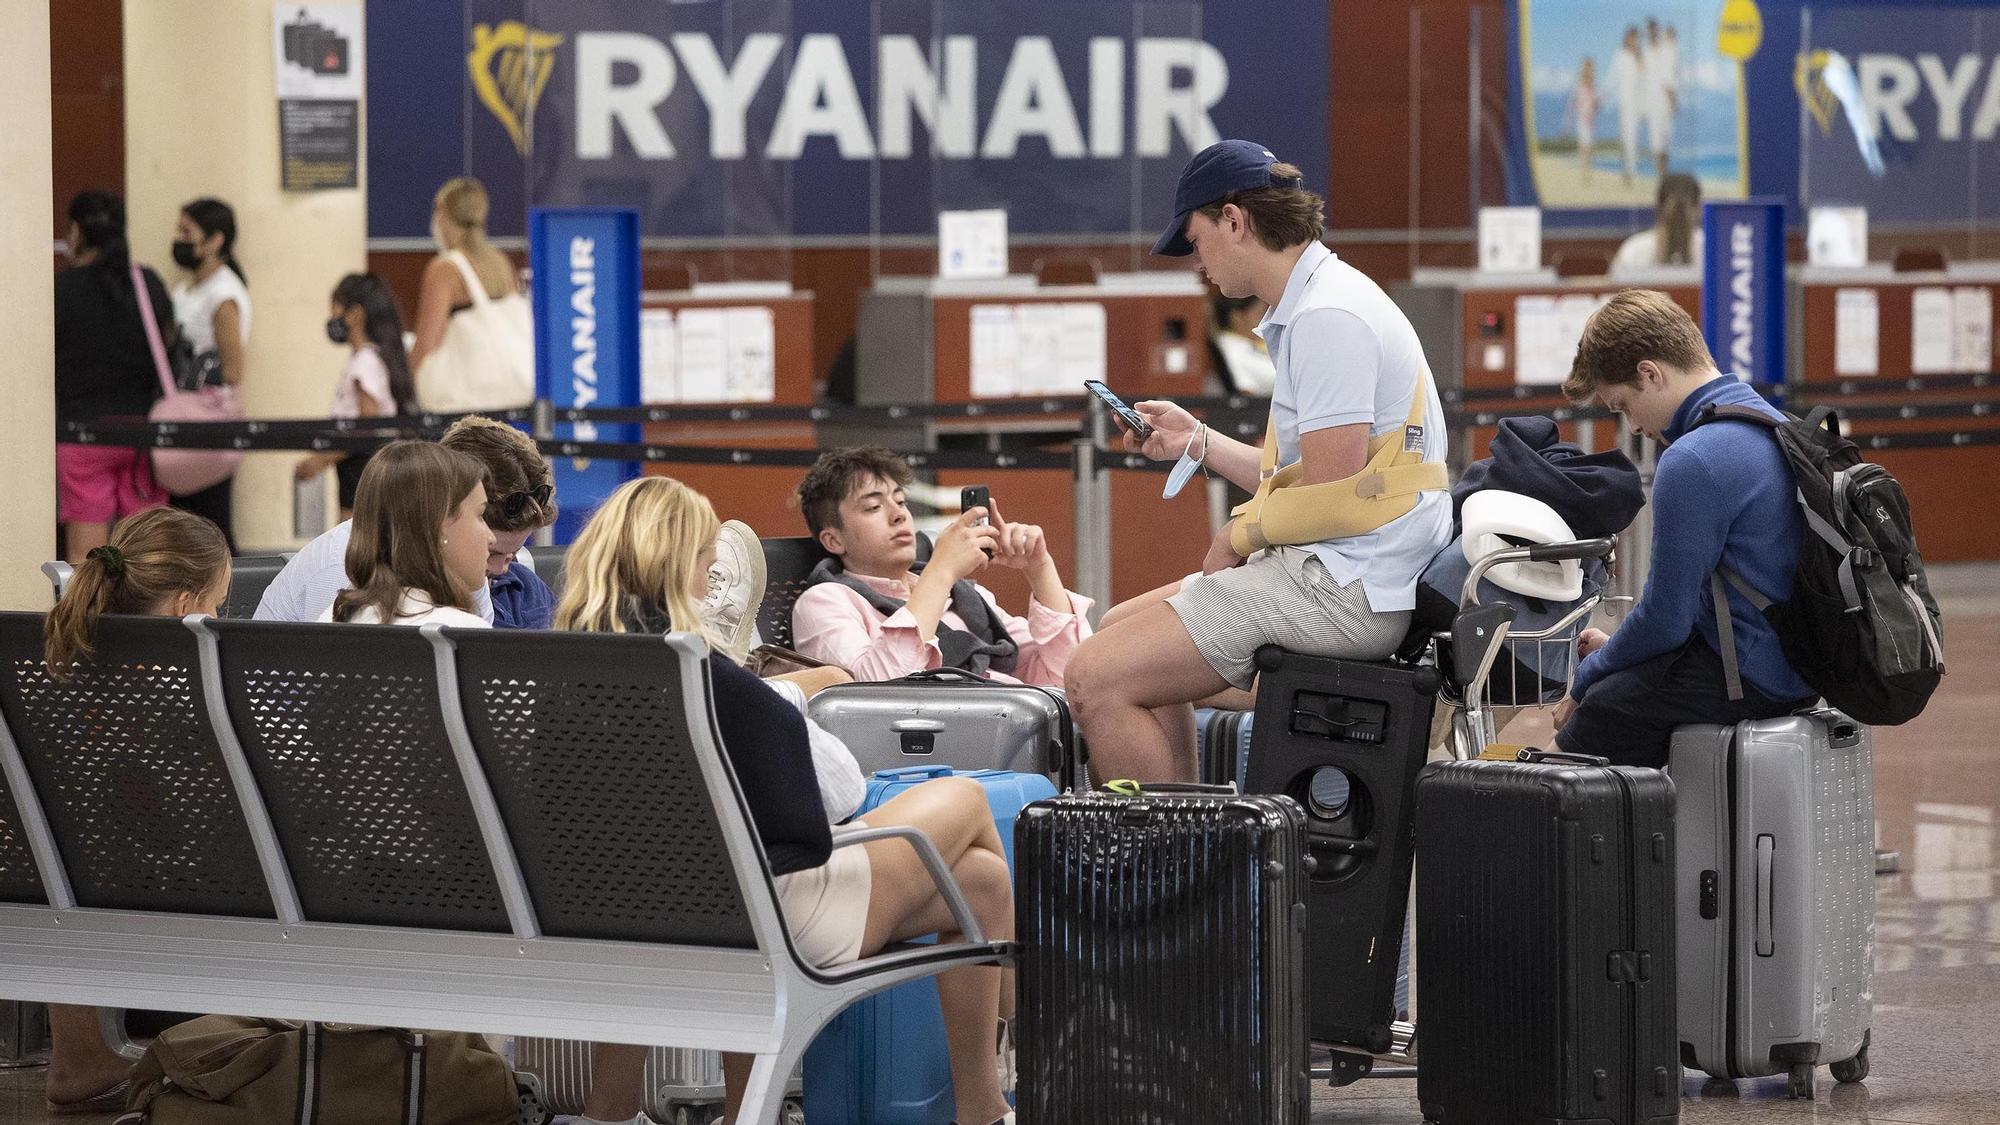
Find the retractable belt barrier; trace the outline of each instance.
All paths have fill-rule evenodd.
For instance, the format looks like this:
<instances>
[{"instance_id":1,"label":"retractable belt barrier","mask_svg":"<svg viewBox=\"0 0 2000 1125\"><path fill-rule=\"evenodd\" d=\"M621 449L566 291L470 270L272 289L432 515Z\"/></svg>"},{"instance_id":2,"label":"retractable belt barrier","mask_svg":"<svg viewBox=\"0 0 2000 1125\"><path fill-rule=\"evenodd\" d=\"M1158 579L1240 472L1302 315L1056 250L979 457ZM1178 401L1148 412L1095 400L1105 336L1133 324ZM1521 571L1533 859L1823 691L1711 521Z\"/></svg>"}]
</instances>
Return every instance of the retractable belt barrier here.
<instances>
[{"instance_id":1,"label":"retractable belt barrier","mask_svg":"<svg viewBox=\"0 0 2000 1125\"><path fill-rule=\"evenodd\" d=\"M137 447L365 453L398 438L436 438L463 414L421 414L353 419L295 419L216 422L154 422L133 416L59 421L59 442ZM859 423L919 419L1084 415L1089 407L1082 395L992 402L872 405L754 406L670 406L558 410L550 413L551 422L604 424L725 422ZM817 450L753 448L647 442L605 442L544 439L538 444L549 456L642 462L807 467L817 459ZM1520 387L1443 391L1449 429L1494 425L1523 406L1559 422L1601 420L1612 416L1601 408L1549 402L1546 388ZM897 450L914 468L1045 469L1080 467L1074 453L1029 448L1009 450ZM1992 373L1964 376L1915 378L1882 383L1854 380L1791 389L1790 401L1820 403L1851 397L1985 389L2000 385ZM1842 420L1990 419L2000 412L2000 397L1968 401L1874 402L1841 405ZM1255 442L1264 432L1268 400L1238 396L1178 400L1218 432ZM1968 427L1932 432L1849 433L1867 450L2000 445L2000 427ZM1091 463L1092 471L1168 471L1172 462L1154 462L1119 448L1099 447ZM506 422L533 425L537 410L527 407L486 414Z\"/></svg>"}]
</instances>

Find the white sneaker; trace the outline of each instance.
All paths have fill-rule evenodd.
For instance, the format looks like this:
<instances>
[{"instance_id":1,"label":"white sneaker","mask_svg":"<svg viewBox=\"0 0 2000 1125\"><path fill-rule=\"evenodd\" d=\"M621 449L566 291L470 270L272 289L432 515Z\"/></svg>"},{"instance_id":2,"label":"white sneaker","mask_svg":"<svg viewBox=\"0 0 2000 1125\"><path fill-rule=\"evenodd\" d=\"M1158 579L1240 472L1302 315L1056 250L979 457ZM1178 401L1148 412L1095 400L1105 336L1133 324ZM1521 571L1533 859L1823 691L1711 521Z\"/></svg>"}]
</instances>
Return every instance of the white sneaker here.
<instances>
[{"instance_id":1,"label":"white sneaker","mask_svg":"<svg viewBox=\"0 0 2000 1125\"><path fill-rule=\"evenodd\" d=\"M699 607L713 642L732 660L740 664L748 657L766 584L766 565L761 545L753 530L739 520L724 521L717 534L715 561L708 574L708 592Z\"/></svg>"}]
</instances>

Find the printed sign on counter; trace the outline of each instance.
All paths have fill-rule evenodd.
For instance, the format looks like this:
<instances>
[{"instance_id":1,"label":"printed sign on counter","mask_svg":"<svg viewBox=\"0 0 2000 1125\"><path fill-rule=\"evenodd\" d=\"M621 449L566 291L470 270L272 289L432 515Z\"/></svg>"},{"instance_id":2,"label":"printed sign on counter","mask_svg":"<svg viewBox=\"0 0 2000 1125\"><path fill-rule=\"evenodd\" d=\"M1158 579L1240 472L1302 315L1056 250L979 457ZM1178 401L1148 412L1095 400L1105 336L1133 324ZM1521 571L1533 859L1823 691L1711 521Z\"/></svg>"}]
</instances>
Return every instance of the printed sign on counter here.
<instances>
[{"instance_id":1,"label":"printed sign on counter","mask_svg":"<svg viewBox=\"0 0 2000 1125\"><path fill-rule=\"evenodd\" d=\"M1835 374L1841 376L1871 376L1879 374L1879 298L1876 290L1871 288L1838 289L1835 296L1835 327L1836 343Z\"/></svg>"},{"instance_id":2,"label":"printed sign on counter","mask_svg":"<svg viewBox=\"0 0 2000 1125\"><path fill-rule=\"evenodd\" d=\"M1953 373L1957 358L1957 341L1954 320L1954 304L1951 291L1942 287L1923 287L1912 290L1911 369L1916 376Z\"/></svg>"},{"instance_id":3,"label":"printed sign on counter","mask_svg":"<svg viewBox=\"0 0 2000 1125\"><path fill-rule=\"evenodd\" d=\"M1983 373L1992 369L1993 347L1993 310L1991 289L1984 287L1960 287L1953 290L1955 357L1957 370L1962 373Z\"/></svg>"},{"instance_id":4,"label":"printed sign on counter","mask_svg":"<svg viewBox=\"0 0 2000 1125\"><path fill-rule=\"evenodd\" d=\"M1104 305L1096 302L1026 303L1015 305L973 305L970 310L970 391L975 398L1076 394L1085 380L1104 379L1107 361L1107 325Z\"/></svg>"}]
</instances>

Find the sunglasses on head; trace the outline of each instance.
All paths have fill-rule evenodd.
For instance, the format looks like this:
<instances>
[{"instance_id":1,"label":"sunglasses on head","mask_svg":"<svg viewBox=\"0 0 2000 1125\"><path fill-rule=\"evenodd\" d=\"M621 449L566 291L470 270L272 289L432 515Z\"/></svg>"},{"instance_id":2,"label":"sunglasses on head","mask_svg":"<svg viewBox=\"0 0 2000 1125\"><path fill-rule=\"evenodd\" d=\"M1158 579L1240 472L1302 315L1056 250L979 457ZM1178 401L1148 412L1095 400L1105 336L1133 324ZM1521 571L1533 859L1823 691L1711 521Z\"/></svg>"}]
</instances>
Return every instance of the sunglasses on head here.
<instances>
[{"instance_id":1,"label":"sunglasses on head","mask_svg":"<svg viewBox=\"0 0 2000 1125\"><path fill-rule=\"evenodd\" d=\"M513 520L518 519L527 512L530 504L545 508L553 497L553 485L543 485L535 488L511 492L492 502L491 506L500 512L506 519Z\"/></svg>"}]
</instances>

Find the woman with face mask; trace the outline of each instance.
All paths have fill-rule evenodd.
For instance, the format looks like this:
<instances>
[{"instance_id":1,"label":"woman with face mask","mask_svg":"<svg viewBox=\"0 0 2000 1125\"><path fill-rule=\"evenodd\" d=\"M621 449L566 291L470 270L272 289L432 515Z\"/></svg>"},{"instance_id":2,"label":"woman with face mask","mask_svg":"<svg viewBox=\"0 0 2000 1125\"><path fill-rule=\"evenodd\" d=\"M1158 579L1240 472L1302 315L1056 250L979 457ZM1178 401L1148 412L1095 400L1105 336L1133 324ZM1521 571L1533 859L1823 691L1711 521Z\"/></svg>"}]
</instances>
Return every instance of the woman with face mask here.
<instances>
[{"instance_id":1,"label":"woman with face mask","mask_svg":"<svg viewBox=\"0 0 2000 1125\"><path fill-rule=\"evenodd\" d=\"M482 183L463 176L448 182L437 193L431 231L439 253L425 269L420 290L415 341L410 357L422 409L444 413L489 411L524 406L534 399L533 328L528 302L519 290L512 261L488 243L485 230L490 204Z\"/></svg>"},{"instance_id":2,"label":"woman with face mask","mask_svg":"<svg viewBox=\"0 0 2000 1125\"><path fill-rule=\"evenodd\" d=\"M392 416L416 410L414 385L403 343L402 321L387 283L374 273L346 275L332 292L326 334L332 343L349 347L349 358L335 391L329 414L334 419ZM317 478L329 467L336 468L342 519L351 519L360 476L372 455L330 451L310 455L296 464L295 479L303 483Z\"/></svg>"},{"instance_id":3,"label":"woman with face mask","mask_svg":"<svg viewBox=\"0 0 2000 1125\"><path fill-rule=\"evenodd\" d=\"M200 384L239 386L244 372L252 315L244 272L236 257L237 223L232 207L218 199L202 198L185 205L178 218L171 250L174 262L191 276L176 287L172 296L176 320L196 359L194 379ZM209 488L173 499L174 506L205 516L222 528L234 553L231 513L232 478Z\"/></svg>"}]
</instances>

